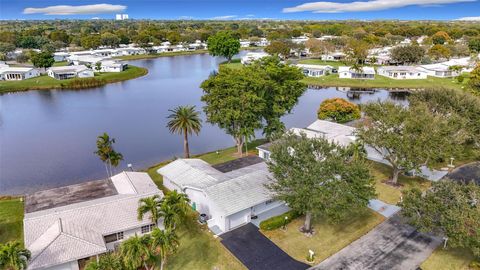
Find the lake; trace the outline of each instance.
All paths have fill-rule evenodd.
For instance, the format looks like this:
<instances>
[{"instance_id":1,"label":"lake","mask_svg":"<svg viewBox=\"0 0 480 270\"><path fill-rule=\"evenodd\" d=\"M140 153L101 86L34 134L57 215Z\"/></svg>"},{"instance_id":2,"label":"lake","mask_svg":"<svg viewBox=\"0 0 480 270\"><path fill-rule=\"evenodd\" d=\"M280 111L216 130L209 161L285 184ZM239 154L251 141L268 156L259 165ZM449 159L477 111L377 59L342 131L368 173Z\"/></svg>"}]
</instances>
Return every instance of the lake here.
<instances>
[{"instance_id":1,"label":"lake","mask_svg":"<svg viewBox=\"0 0 480 270\"><path fill-rule=\"evenodd\" d=\"M134 169L142 169L164 160L183 155L183 141L182 136L169 133L166 127L168 110L180 105L196 105L199 110L203 105L200 99L202 92L199 86L218 66L223 59L212 57L206 54L184 56L167 57L145 60L129 61L130 64L148 68L149 74L137 79L86 90L60 90L19 92L0 95L0 194L22 194L42 189L67 185L106 177L104 165L94 154L96 147L96 137L105 131L116 140L115 149L123 154L125 160L116 171L126 169L126 164L131 163ZM300 99L293 112L283 118L287 127L305 127L316 119L316 111L320 103L326 98L341 97L359 103L377 100L393 99L405 103L405 94L396 94L383 90L367 91L358 93L344 89L327 88L317 90L309 89ZM235 145L233 139L216 126L204 123L200 135L191 137L190 143L191 153L196 154L215 150Z\"/></svg>"}]
</instances>

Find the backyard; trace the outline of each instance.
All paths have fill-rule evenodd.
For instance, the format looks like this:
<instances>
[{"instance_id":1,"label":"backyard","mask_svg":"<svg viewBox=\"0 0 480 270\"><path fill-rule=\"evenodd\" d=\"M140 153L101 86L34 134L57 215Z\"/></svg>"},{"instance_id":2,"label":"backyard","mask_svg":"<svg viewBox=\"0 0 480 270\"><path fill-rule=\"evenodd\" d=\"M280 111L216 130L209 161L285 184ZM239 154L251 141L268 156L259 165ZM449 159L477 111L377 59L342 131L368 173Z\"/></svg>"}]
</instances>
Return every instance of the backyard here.
<instances>
[{"instance_id":1,"label":"backyard","mask_svg":"<svg viewBox=\"0 0 480 270\"><path fill-rule=\"evenodd\" d=\"M11 241L20 241L23 245L23 224L24 206L22 201L18 198L11 198L7 197L3 198L0 197L0 243L5 243Z\"/></svg>"}]
</instances>

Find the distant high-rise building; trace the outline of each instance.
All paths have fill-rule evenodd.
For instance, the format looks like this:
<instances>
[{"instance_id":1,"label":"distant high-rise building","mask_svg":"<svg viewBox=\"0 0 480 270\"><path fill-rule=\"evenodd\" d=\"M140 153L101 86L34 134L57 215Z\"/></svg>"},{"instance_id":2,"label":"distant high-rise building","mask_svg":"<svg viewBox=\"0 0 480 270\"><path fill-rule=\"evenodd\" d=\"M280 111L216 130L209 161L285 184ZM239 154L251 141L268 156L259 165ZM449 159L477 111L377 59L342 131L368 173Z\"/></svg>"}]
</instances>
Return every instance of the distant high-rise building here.
<instances>
[{"instance_id":1,"label":"distant high-rise building","mask_svg":"<svg viewBox=\"0 0 480 270\"><path fill-rule=\"evenodd\" d=\"M128 14L116 14L116 20L125 20L129 18Z\"/></svg>"}]
</instances>

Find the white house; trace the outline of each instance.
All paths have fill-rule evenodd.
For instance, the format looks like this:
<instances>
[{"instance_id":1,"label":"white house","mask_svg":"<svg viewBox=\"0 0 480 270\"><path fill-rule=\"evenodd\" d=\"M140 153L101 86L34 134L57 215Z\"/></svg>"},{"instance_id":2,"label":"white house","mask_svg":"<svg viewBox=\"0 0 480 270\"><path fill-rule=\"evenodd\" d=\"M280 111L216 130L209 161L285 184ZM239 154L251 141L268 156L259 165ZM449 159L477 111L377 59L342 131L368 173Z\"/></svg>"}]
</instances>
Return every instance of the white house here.
<instances>
[{"instance_id":1,"label":"white house","mask_svg":"<svg viewBox=\"0 0 480 270\"><path fill-rule=\"evenodd\" d=\"M251 42L249 41L251 40L240 40L240 44L242 48L250 47Z\"/></svg>"},{"instance_id":2,"label":"white house","mask_svg":"<svg viewBox=\"0 0 480 270\"><path fill-rule=\"evenodd\" d=\"M339 78L360 79L374 79L375 77L375 69L372 67L362 67L360 71L353 70L351 67L344 66L340 66L338 70Z\"/></svg>"},{"instance_id":3,"label":"white house","mask_svg":"<svg viewBox=\"0 0 480 270\"><path fill-rule=\"evenodd\" d=\"M0 67L0 80L22 80L40 76L40 74L38 70L34 68L28 67L10 67L7 65L2 65L2 67Z\"/></svg>"},{"instance_id":4,"label":"white house","mask_svg":"<svg viewBox=\"0 0 480 270\"><path fill-rule=\"evenodd\" d=\"M94 67L96 63L97 63L110 58L111 57L105 57L89 55L72 55L66 58L69 63L73 63L75 65L85 65L89 66Z\"/></svg>"},{"instance_id":5,"label":"white house","mask_svg":"<svg viewBox=\"0 0 480 270\"><path fill-rule=\"evenodd\" d=\"M128 66L127 64L122 62L111 60L101 61L101 67L100 71L103 72L121 72L125 70Z\"/></svg>"},{"instance_id":6,"label":"white house","mask_svg":"<svg viewBox=\"0 0 480 270\"><path fill-rule=\"evenodd\" d=\"M265 186L265 184L272 180L266 164L262 162L224 173L214 168L203 160L197 159L178 159L173 162L159 169L157 172L163 176L163 183L166 188L187 194L191 202L192 208L201 214L205 214L208 220L207 223L212 232L219 234L248 223L259 216L268 212L286 208L283 202L276 201L272 200L272 196Z\"/></svg>"},{"instance_id":7,"label":"white house","mask_svg":"<svg viewBox=\"0 0 480 270\"><path fill-rule=\"evenodd\" d=\"M291 38L291 41L296 44L305 44L307 40L308 42L309 37L305 36L298 36L300 37L295 37Z\"/></svg>"},{"instance_id":8,"label":"white house","mask_svg":"<svg viewBox=\"0 0 480 270\"><path fill-rule=\"evenodd\" d=\"M305 75L311 77L318 77L326 75L332 73L333 67L328 65L319 65L301 64L297 64L296 66L302 70L304 74Z\"/></svg>"},{"instance_id":9,"label":"white house","mask_svg":"<svg viewBox=\"0 0 480 270\"><path fill-rule=\"evenodd\" d=\"M64 66L52 67L47 70L47 75L55 79L60 80L75 78L77 77L80 78L94 77L94 73L92 69L89 68L84 65L79 65L75 66Z\"/></svg>"},{"instance_id":10,"label":"white house","mask_svg":"<svg viewBox=\"0 0 480 270\"><path fill-rule=\"evenodd\" d=\"M264 52L248 52L246 55L241 58L241 63L245 65L251 64L253 62L262 58L267 57L270 55Z\"/></svg>"},{"instance_id":11,"label":"white house","mask_svg":"<svg viewBox=\"0 0 480 270\"><path fill-rule=\"evenodd\" d=\"M334 52L330 54L324 54L320 56L321 60L326 61L340 61L344 59L345 59L345 53L341 52Z\"/></svg>"},{"instance_id":12,"label":"white house","mask_svg":"<svg viewBox=\"0 0 480 270\"><path fill-rule=\"evenodd\" d=\"M25 247L31 251L31 258L28 265L28 270L78 270L80 261L114 250L123 240L135 235L140 235L151 232L155 225L151 220L150 214L146 214L142 220L137 220L137 211L140 199L157 195L164 197L162 193L153 182L147 173L133 172L123 172L114 176L109 180L101 180L39 192L26 196L26 205L24 221L24 237Z\"/></svg>"},{"instance_id":13,"label":"white house","mask_svg":"<svg viewBox=\"0 0 480 270\"><path fill-rule=\"evenodd\" d=\"M56 52L53 54L55 62L59 62L66 61L68 56L70 56L70 54L66 52Z\"/></svg>"},{"instance_id":14,"label":"white house","mask_svg":"<svg viewBox=\"0 0 480 270\"><path fill-rule=\"evenodd\" d=\"M449 66L441 63L436 63L438 64L434 64L420 65L419 68L420 68L427 73L428 76L438 77L443 78L454 77L459 75L459 73L460 72L451 70Z\"/></svg>"},{"instance_id":15,"label":"white house","mask_svg":"<svg viewBox=\"0 0 480 270\"><path fill-rule=\"evenodd\" d=\"M393 79L425 79L427 78L427 74L423 69L413 66L383 66L377 68L377 74L383 76Z\"/></svg>"}]
</instances>

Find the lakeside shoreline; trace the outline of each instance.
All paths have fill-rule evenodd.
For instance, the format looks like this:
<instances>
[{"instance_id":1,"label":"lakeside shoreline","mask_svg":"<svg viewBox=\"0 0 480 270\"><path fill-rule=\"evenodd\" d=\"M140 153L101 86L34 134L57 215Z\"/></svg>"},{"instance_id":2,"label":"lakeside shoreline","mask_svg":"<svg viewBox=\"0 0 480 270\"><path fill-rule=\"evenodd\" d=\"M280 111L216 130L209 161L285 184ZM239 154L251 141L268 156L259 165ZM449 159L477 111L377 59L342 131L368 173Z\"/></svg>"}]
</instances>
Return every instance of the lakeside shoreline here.
<instances>
[{"instance_id":1,"label":"lakeside shoreline","mask_svg":"<svg viewBox=\"0 0 480 270\"><path fill-rule=\"evenodd\" d=\"M148 74L148 69L146 68L129 65L125 71L119 72L113 72L95 73L95 77L87 78L77 78L62 80L57 80L46 75L41 76L19 81L4 81L0 82L0 94L36 90L44 90L67 89L77 90L103 86L108 84L120 82L137 78L144 76Z\"/></svg>"}]
</instances>

